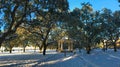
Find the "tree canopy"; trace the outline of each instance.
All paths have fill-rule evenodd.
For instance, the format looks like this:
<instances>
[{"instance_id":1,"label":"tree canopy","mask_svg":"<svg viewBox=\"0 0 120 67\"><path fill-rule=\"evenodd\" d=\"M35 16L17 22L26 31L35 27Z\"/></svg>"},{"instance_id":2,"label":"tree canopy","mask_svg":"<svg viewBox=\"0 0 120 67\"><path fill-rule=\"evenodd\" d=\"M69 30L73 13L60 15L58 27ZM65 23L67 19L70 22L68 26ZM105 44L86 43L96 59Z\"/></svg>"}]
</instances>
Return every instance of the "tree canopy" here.
<instances>
[{"instance_id":1,"label":"tree canopy","mask_svg":"<svg viewBox=\"0 0 120 67\"><path fill-rule=\"evenodd\" d=\"M38 45L38 46L40 50L43 49L43 56L44 54L45 56L47 47L52 44L57 42L60 39L64 37L67 37L73 39L77 42L79 46L85 47L87 51L87 53L90 53L91 49L97 44L98 44L104 40L111 40L112 43L114 43L119 39L120 35L120 11L118 10L114 12L113 13L110 9L104 8L103 9L99 11L95 11L91 4L89 3L81 3L82 8L76 8L72 10L74 11L69 10L69 4L67 0L0 0L0 16L1 14L2 18L0 18L0 47L4 41L7 42L9 42L10 39L10 43L8 44L12 44L12 48L16 39L19 40L18 42L22 42L23 46L27 46L26 45L25 43L29 41L33 42ZM113 44L115 50L116 52L116 46L117 45ZM117 1L120 2L120 0ZM15 39L15 40L11 40L14 39Z\"/></svg>"}]
</instances>

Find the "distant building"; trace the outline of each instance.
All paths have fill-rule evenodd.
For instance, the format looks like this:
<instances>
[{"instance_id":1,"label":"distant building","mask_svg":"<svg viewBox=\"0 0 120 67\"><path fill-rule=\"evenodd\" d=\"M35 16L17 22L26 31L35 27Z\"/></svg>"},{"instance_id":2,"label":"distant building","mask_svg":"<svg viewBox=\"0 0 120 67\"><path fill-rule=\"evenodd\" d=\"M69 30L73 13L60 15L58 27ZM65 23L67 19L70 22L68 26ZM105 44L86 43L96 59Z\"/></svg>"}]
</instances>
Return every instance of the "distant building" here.
<instances>
[{"instance_id":1,"label":"distant building","mask_svg":"<svg viewBox=\"0 0 120 67\"><path fill-rule=\"evenodd\" d=\"M73 40L65 37L65 38L60 39L58 42L58 51L61 52L68 51L72 52L73 50Z\"/></svg>"},{"instance_id":2,"label":"distant building","mask_svg":"<svg viewBox=\"0 0 120 67\"><path fill-rule=\"evenodd\" d=\"M117 47L119 47L120 49L120 37L116 42Z\"/></svg>"}]
</instances>

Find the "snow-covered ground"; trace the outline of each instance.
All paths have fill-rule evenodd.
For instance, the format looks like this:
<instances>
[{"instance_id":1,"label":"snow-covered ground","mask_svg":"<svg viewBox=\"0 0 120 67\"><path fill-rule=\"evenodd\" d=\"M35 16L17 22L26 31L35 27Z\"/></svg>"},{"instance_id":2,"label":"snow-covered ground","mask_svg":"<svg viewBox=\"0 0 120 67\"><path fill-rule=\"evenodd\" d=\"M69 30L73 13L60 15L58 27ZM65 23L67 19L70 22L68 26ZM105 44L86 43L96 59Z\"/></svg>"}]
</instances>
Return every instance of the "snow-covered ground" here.
<instances>
[{"instance_id":1,"label":"snow-covered ground","mask_svg":"<svg viewBox=\"0 0 120 67\"><path fill-rule=\"evenodd\" d=\"M100 49L96 49L92 50L91 54L87 55L89 54L86 54L85 50L81 50L81 52L77 51L76 50L76 54L70 53L66 53L66 57L64 53L58 53L54 50L47 50L47 54L48 55L44 56L40 53L36 52L34 54L34 52L18 53L11 53L13 54L5 53L0 53L0 66L5 67L120 67L120 50L117 51L119 52L115 52L111 49L107 50L109 51L104 52Z\"/></svg>"}]
</instances>

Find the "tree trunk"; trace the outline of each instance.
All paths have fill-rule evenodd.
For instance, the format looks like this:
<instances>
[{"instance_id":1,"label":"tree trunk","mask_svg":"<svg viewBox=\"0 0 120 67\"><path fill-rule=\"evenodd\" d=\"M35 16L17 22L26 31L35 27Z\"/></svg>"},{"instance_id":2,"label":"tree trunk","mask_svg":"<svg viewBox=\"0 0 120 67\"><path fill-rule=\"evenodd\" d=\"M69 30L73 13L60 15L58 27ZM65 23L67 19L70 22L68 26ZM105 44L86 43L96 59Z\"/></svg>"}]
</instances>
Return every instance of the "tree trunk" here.
<instances>
[{"instance_id":1,"label":"tree trunk","mask_svg":"<svg viewBox=\"0 0 120 67\"><path fill-rule=\"evenodd\" d=\"M9 52L12 53L12 48L10 48Z\"/></svg>"},{"instance_id":2,"label":"tree trunk","mask_svg":"<svg viewBox=\"0 0 120 67\"><path fill-rule=\"evenodd\" d=\"M39 46L39 52L42 53L42 49L39 45L38 48Z\"/></svg>"},{"instance_id":3,"label":"tree trunk","mask_svg":"<svg viewBox=\"0 0 120 67\"><path fill-rule=\"evenodd\" d=\"M46 36L46 40L45 38L43 42L42 41L43 49L43 55L46 55L46 51L48 44L47 42L46 44L47 38Z\"/></svg>"},{"instance_id":4,"label":"tree trunk","mask_svg":"<svg viewBox=\"0 0 120 67\"><path fill-rule=\"evenodd\" d=\"M44 42L43 53L43 55L46 55L46 50L47 46Z\"/></svg>"},{"instance_id":5,"label":"tree trunk","mask_svg":"<svg viewBox=\"0 0 120 67\"><path fill-rule=\"evenodd\" d=\"M90 54L90 49L88 49L87 52L87 54Z\"/></svg>"},{"instance_id":6,"label":"tree trunk","mask_svg":"<svg viewBox=\"0 0 120 67\"><path fill-rule=\"evenodd\" d=\"M42 53L42 46L39 45L41 44L36 44L39 48L39 52Z\"/></svg>"},{"instance_id":7,"label":"tree trunk","mask_svg":"<svg viewBox=\"0 0 120 67\"><path fill-rule=\"evenodd\" d=\"M117 52L117 47L116 43L119 38L119 34L117 34L117 36L115 40L115 42L113 42L114 48L114 52Z\"/></svg>"},{"instance_id":8,"label":"tree trunk","mask_svg":"<svg viewBox=\"0 0 120 67\"><path fill-rule=\"evenodd\" d=\"M34 51L35 53L36 51L36 46L35 44Z\"/></svg>"},{"instance_id":9,"label":"tree trunk","mask_svg":"<svg viewBox=\"0 0 120 67\"><path fill-rule=\"evenodd\" d=\"M87 50L87 54L90 54L90 50Z\"/></svg>"},{"instance_id":10,"label":"tree trunk","mask_svg":"<svg viewBox=\"0 0 120 67\"><path fill-rule=\"evenodd\" d=\"M89 44L87 48L86 47L87 53L88 54L90 54L91 48Z\"/></svg>"},{"instance_id":11,"label":"tree trunk","mask_svg":"<svg viewBox=\"0 0 120 67\"><path fill-rule=\"evenodd\" d=\"M42 43L43 47L43 55L46 55L46 49L48 44L47 41L49 34L50 30L51 32L51 26L47 31L47 33Z\"/></svg>"},{"instance_id":12,"label":"tree trunk","mask_svg":"<svg viewBox=\"0 0 120 67\"><path fill-rule=\"evenodd\" d=\"M106 42L105 49L107 52L108 46L110 44L107 43Z\"/></svg>"},{"instance_id":13,"label":"tree trunk","mask_svg":"<svg viewBox=\"0 0 120 67\"><path fill-rule=\"evenodd\" d=\"M23 51L25 54L25 48L27 47L23 47Z\"/></svg>"},{"instance_id":14,"label":"tree trunk","mask_svg":"<svg viewBox=\"0 0 120 67\"><path fill-rule=\"evenodd\" d=\"M117 47L115 42L113 43L114 47L114 52L117 52Z\"/></svg>"},{"instance_id":15,"label":"tree trunk","mask_svg":"<svg viewBox=\"0 0 120 67\"><path fill-rule=\"evenodd\" d=\"M105 53L105 44L106 44L103 40L102 43L103 41L103 47L102 49Z\"/></svg>"},{"instance_id":16,"label":"tree trunk","mask_svg":"<svg viewBox=\"0 0 120 67\"><path fill-rule=\"evenodd\" d=\"M4 33L2 37L0 37L0 48L2 44L5 39L5 35Z\"/></svg>"},{"instance_id":17,"label":"tree trunk","mask_svg":"<svg viewBox=\"0 0 120 67\"><path fill-rule=\"evenodd\" d=\"M3 41L0 41L0 49L2 45L2 43Z\"/></svg>"}]
</instances>

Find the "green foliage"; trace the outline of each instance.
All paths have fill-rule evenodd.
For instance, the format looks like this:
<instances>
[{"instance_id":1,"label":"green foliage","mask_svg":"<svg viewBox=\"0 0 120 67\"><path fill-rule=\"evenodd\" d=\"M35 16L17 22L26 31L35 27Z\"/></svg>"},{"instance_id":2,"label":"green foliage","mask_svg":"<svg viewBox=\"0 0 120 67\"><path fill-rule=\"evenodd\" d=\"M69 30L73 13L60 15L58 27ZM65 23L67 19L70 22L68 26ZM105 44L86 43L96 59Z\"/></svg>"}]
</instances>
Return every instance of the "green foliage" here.
<instances>
[{"instance_id":1,"label":"green foliage","mask_svg":"<svg viewBox=\"0 0 120 67\"><path fill-rule=\"evenodd\" d=\"M117 39L120 35L120 12L119 10L114 12L113 13L110 9L104 8L100 11L94 11L91 4L89 3L83 3L81 4L82 8L76 8L72 10L74 11L69 11L69 4L67 0L0 0L0 13L3 13L2 20L0 20L0 28L5 25L4 32L1 32L0 30L0 45L5 39L6 41L6 37L10 37L13 39L10 41L12 46L18 44L18 43L24 47L28 45L27 43L30 42L36 44L34 45L38 44L39 48L43 48L44 50L44 54L47 47L48 46L50 46L52 49L51 44L55 43L54 44L55 47L56 45L56 41L66 36L77 41L79 45L76 46L88 47L86 49L90 50L90 48L101 42L101 41L105 39L110 40L117 40ZM12 37L10 36L16 32L17 34L17 38Z\"/></svg>"}]
</instances>

